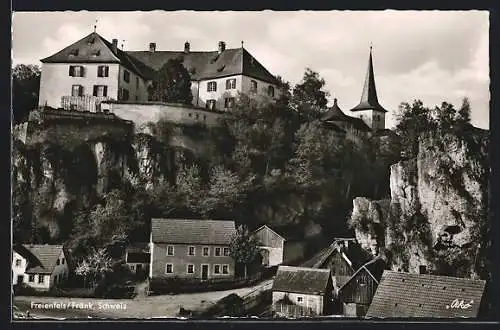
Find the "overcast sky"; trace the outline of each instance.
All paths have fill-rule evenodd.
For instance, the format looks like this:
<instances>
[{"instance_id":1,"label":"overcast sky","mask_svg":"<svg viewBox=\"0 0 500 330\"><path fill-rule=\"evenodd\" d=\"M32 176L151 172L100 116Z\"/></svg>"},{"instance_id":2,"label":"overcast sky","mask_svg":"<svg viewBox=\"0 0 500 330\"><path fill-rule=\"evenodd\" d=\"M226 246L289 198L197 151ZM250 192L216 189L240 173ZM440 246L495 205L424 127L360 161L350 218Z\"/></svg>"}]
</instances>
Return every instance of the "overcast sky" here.
<instances>
[{"instance_id":1,"label":"overcast sky","mask_svg":"<svg viewBox=\"0 0 500 330\"><path fill-rule=\"evenodd\" d=\"M150 42L156 42L158 50L182 50L185 41L190 41L192 51L216 50L218 41L225 41L228 48L238 48L244 40L244 47L258 59L271 73L281 76L293 84L300 81L307 66L316 71L326 80L331 104L336 97L340 106L345 112L359 103L367 65L370 41L373 45L374 68L379 101L389 112L387 119L388 128L393 125L392 114L401 102L420 99L431 108L445 100L458 106L465 95L471 100L473 124L483 128L489 128L489 17L487 11L311 11L281 12L272 11L238 12L198 12L188 11L166 12L83 12L59 12L13 13L13 64L40 64L39 59L49 56L90 33L97 19L97 32L109 40L116 38L123 42L125 50L147 50Z\"/></svg>"}]
</instances>

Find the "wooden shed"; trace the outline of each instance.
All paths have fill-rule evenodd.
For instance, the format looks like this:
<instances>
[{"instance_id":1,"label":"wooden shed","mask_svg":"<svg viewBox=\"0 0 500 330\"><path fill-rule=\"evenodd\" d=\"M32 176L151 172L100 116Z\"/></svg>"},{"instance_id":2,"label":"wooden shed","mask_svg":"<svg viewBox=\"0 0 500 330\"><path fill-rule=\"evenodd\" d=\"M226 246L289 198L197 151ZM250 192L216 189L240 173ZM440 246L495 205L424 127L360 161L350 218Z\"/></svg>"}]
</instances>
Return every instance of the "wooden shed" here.
<instances>
[{"instance_id":1,"label":"wooden shed","mask_svg":"<svg viewBox=\"0 0 500 330\"><path fill-rule=\"evenodd\" d=\"M338 291L338 299L342 305L344 315L350 317L363 317L368 310L376 291L383 272L386 266L385 262L381 257L377 257L359 268L353 275Z\"/></svg>"},{"instance_id":2,"label":"wooden shed","mask_svg":"<svg viewBox=\"0 0 500 330\"><path fill-rule=\"evenodd\" d=\"M262 264L267 267L277 266L283 263L284 255L284 250L285 238L284 238L269 227L267 225L263 225L253 232L254 237L257 239L259 247L261 252L262 258Z\"/></svg>"}]
</instances>

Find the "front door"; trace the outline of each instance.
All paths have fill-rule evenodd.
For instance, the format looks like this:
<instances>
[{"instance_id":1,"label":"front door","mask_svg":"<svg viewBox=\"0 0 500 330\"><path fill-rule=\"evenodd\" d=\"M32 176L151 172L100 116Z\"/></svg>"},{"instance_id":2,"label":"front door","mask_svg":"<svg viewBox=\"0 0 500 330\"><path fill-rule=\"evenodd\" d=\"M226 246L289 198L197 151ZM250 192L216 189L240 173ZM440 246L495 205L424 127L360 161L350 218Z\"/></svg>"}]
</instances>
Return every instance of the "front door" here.
<instances>
[{"instance_id":1,"label":"front door","mask_svg":"<svg viewBox=\"0 0 500 330\"><path fill-rule=\"evenodd\" d=\"M17 278L17 282L18 284L22 284L24 280L24 276L22 275L18 275Z\"/></svg>"},{"instance_id":2,"label":"front door","mask_svg":"<svg viewBox=\"0 0 500 330\"><path fill-rule=\"evenodd\" d=\"M207 280L208 278L208 274L209 266L207 265L202 265L201 270L201 276L202 280Z\"/></svg>"}]
</instances>

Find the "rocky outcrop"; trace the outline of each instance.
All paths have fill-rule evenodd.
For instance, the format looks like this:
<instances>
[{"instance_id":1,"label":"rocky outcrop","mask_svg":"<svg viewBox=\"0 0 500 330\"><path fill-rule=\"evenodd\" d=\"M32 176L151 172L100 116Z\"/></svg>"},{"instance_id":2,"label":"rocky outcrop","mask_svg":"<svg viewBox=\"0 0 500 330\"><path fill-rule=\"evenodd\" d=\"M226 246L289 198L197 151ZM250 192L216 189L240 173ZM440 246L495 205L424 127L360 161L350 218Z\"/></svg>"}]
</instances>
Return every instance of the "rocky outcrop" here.
<instances>
[{"instance_id":1,"label":"rocky outcrop","mask_svg":"<svg viewBox=\"0 0 500 330\"><path fill-rule=\"evenodd\" d=\"M488 177L489 173L488 150L488 136L486 132L479 130L458 133L450 133L443 135L429 134L420 138L418 158L392 164L390 180L391 196L390 201L374 201L364 198L356 198L353 202L353 208L350 224L355 229L356 237L363 247L374 254L385 253L390 255L393 269L414 272L425 270L457 276L478 277L481 272L478 260L484 254L482 250L489 246L484 234L488 229Z\"/></svg>"}]
</instances>

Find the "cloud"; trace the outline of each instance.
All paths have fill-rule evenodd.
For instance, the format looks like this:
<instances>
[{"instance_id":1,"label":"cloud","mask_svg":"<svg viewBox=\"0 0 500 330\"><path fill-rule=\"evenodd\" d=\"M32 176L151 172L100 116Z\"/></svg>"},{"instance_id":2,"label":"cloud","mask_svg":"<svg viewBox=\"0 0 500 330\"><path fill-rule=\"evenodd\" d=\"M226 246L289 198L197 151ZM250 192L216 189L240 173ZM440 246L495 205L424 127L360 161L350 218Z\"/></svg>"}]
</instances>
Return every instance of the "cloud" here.
<instances>
[{"instance_id":1,"label":"cloud","mask_svg":"<svg viewBox=\"0 0 500 330\"><path fill-rule=\"evenodd\" d=\"M157 42L157 50L182 50L185 41L190 41L192 51L215 50L219 40L225 41L228 48L240 47L243 39L245 47L271 72L294 84L300 81L306 67L316 70L326 81L331 103L335 96L342 109L349 110L359 102L366 72L370 41L373 45L374 65L379 102L390 111L388 118L389 126L393 124L391 116L401 102L419 98L430 108L446 100L458 106L465 95L471 100L473 122L482 127L489 127L489 62L488 11L307 11L279 12L266 10L251 12L197 12L193 11L111 12L61 12L13 13L13 57L15 63L38 63L39 59L49 56L91 32L96 18L99 20L97 31L109 40L116 38L124 41L125 50L147 50L149 42Z\"/></svg>"}]
</instances>

